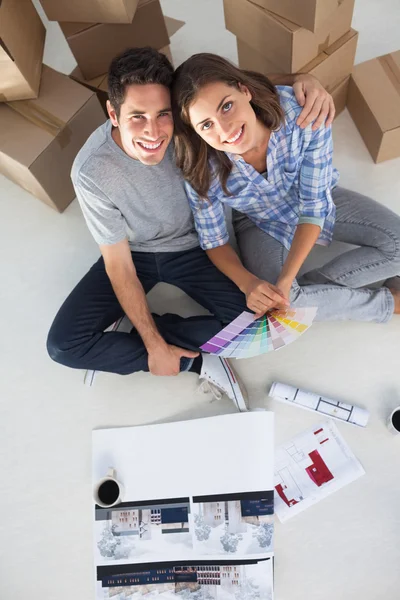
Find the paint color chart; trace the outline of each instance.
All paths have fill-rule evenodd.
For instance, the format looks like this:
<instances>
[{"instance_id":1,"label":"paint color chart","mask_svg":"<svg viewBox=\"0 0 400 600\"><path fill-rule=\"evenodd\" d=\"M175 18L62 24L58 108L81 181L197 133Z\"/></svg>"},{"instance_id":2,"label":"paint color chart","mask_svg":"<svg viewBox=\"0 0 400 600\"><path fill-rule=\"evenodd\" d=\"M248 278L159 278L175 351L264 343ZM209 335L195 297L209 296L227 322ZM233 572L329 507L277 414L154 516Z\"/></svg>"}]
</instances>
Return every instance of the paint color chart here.
<instances>
[{"instance_id":1,"label":"paint color chart","mask_svg":"<svg viewBox=\"0 0 400 600\"><path fill-rule=\"evenodd\" d=\"M277 350L293 342L311 326L317 311L317 307L306 307L308 308L290 309L282 311L273 311L258 319L254 319L254 314L245 311L201 347L203 351L225 357L246 358Z\"/></svg>"}]
</instances>

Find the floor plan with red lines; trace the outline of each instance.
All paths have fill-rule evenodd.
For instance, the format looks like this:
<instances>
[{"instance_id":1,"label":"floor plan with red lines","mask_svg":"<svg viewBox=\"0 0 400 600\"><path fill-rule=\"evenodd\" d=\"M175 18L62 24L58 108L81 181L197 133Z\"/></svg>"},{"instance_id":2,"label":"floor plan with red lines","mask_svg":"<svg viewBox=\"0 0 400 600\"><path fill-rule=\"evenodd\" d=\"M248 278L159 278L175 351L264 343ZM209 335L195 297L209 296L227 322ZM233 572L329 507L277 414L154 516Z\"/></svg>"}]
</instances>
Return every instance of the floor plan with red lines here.
<instances>
[{"instance_id":1,"label":"floor plan with red lines","mask_svg":"<svg viewBox=\"0 0 400 600\"><path fill-rule=\"evenodd\" d=\"M298 435L293 439L277 448L275 458L275 512L279 518L283 522L366 473L339 432L333 421L326 421L309 430Z\"/></svg>"}]
</instances>

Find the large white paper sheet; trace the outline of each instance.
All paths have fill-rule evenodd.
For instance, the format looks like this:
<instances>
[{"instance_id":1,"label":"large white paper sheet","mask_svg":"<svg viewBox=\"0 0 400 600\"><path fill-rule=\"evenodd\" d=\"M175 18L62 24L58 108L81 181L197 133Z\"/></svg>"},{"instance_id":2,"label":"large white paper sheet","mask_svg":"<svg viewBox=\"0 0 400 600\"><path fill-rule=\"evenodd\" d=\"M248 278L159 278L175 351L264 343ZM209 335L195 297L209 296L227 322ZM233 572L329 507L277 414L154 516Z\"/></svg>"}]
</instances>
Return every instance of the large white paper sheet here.
<instances>
[{"instance_id":1,"label":"large white paper sheet","mask_svg":"<svg viewBox=\"0 0 400 600\"><path fill-rule=\"evenodd\" d=\"M152 596L183 598L190 590L182 586L180 570L182 561L189 561L191 574L190 598L197 598L234 599L239 590L250 599L270 600L272 596L273 510L273 466L274 460L273 413L260 411L166 424L93 431L93 484L99 481L112 466L124 487L123 503L105 510L95 506L94 545L98 598L144 598ZM213 572L218 569L225 586L204 584L204 572ZM118 593L115 577L122 573L136 583L128 594L127 584ZM171 578L157 586L157 578L164 568ZM108 588L103 581L110 576L114 577L112 587ZM232 569L240 570L240 581L233 578ZM251 583L248 573L253 574ZM136 578L133 572L140 573Z\"/></svg>"},{"instance_id":2,"label":"large white paper sheet","mask_svg":"<svg viewBox=\"0 0 400 600\"><path fill-rule=\"evenodd\" d=\"M274 453L273 414L266 410L157 425L106 429L93 431L93 483L104 477L109 466L114 467L125 488L125 497L131 501L204 495L273 489L273 457Z\"/></svg>"},{"instance_id":3,"label":"large white paper sheet","mask_svg":"<svg viewBox=\"0 0 400 600\"><path fill-rule=\"evenodd\" d=\"M284 522L329 495L362 476L365 472L363 468L339 432L333 420L328 420L298 435L288 442L278 447L275 451L275 512L280 520Z\"/></svg>"}]
</instances>

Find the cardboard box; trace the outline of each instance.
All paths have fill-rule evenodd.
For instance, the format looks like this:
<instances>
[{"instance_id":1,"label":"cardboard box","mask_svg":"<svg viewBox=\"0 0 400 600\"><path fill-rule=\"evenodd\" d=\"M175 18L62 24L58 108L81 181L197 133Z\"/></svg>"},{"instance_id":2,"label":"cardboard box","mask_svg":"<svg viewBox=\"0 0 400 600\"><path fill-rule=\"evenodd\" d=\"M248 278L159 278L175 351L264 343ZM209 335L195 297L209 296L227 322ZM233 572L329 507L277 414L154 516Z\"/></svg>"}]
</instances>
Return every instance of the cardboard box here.
<instances>
[{"instance_id":1,"label":"cardboard box","mask_svg":"<svg viewBox=\"0 0 400 600\"><path fill-rule=\"evenodd\" d=\"M97 93L97 96L102 106L106 116L108 119L108 114L106 106L106 102L108 98L108 74L105 73L95 78L88 80L86 80L78 66L70 73L70 77L74 80L84 85L93 91ZM165 19L165 23L169 37L172 37L176 32L182 28L185 23L182 21L166 16ZM166 55L173 65L173 60L170 45L168 45L158 50Z\"/></svg>"},{"instance_id":2,"label":"cardboard box","mask_svg":"<svg viewBox=\"0 0 400 600\"><path fill-rule=\"evenodd\" d=\"M333 14L342 1L340 0L253 0L254 3L271 12L288 20L313 32L317 30L320 25Z\"/></svg>"},{"instance_id":3,"label":"cardboard box","mask_svg":"<svg viewBox=\"0 0 400 600\"><path fill-rule=\"evenodd\" d=\"M84 78L89 80L103 74L108 70L110 62L115 56L129 47L142 46L150 46L159 49L168 45L170 41L168 35L161 7L159 0L141 0L132 23L128 24L105 24L59 23Z\"/></svg>"},{"instance_id":4,"label":"cardboard box","mask_svg":"<svg viewBox=\"0 0 400 600\"><path fill-rule=\"evenodd\" d=\"M131 23L135 13L138 4L138 0L40 0L42 6L49 20L54 21L101 23Z\"/></svg>"},{"instance_id":5,"label":"cardboard box","mask_svg":"<svg viewBox=\"0 0 400 600\"><path fill-rule=\"evenodd\" d=\"M346 105L347 94L351 71L353 66L354 56L350 59L350 50L348 49L344 58L345 62L341 66L340 61L341 52L338 59L337 53L333 54L335 62L331 73L327 67L329 66L328 58L322 63L324 66L324 71L319 73L326 89L332 96L335 104L336 111L335 118L342 112ZM280 72L272 64L267 62L261 55L257 53L248 46L239 40L238 41L239 66L244 69L261 72L267 76L271 74ZM357 41L358 33L354 31L355 35L351 39ZM348 75L343 78L338 78L338 73ZM317 73L311 73L318 77ZM302 72L309 72L303 69ZM354 49L355 53L355 45L353 41Z\"/></svg>"},{"instance_id":6,"label":"cardboard box","mask_svg":"<svg viewBox=\"0 0 400 600\"><path fill-rule=\"evenodd\" d=\"M332 95L334 102L336 111L335 114L335 118L343 111L347 104L348 88L349 87L350 75L343 80L332 87L330 86L327 87L327 91Z\"/></svg>"},{"instance_id":7,"label":"cardboard box","mask_svg":"<svg viewBox=\"0 0 400 600\"><path fill-rule=\"evenodd\" d=\"M70 73L70 77L74 80L87 87L96 93L106 117L108 118L108 113L106 105L108 98L108 74L106 73L90 80L86 80L78 66ZM169 44L168 46L160 49L159 51L166 55L172 64L172 56Z\"/></svg>"},{"instance_id":8,"label":"cardboard box","mask_svg":"<svg viewBox=\"0 0 400 600\"><path fill-rule=\"evenodd\" d=\"M358 32L352 29L320 54L312 61L301 68L301 72L311 74L318 78L322 85L327 88L334 85L347 77L351 74L353 68L358 38ZM269 61L260 54L245 43L238 39L237 41L239 64L241 68L260 72L266 75L283 72L283 70Z\"/></svg>"},{"instance_id":9,"label":"cardboard box","mask_svg":"<svg viewBox=\"0 0 400 600\"><path fill-rule=\"evenodd\" d=\"M400 50L395 52L367 61L356 66L350 79L347 104L350 113L373 159L377 163L400 156Z\"/></svg>"},{"instance_id":10,"label":"cardboard box","mask_svg":"<svg viewBox=\"0 0 400 600\"><path fill-rule=\"evenodd\" d=\"M261 8L248 0L224 0L225 20L226 28L251 47L287 73L297 72L346 33L350 29L354 5L354 0L343 0L331 17L324 21L314 33L298 26Z\"/></svg>"},{"instance_id":11,"label":"cardboard box","mask_svg":"<svg viewBox=\"0 0 400 600\"><path fill-rule=\"evenodd\" d=\"M43 65L40 94L38 99L12 102L0 105L0 172L7 177L59 212L63 211L74 198L75 194L70 177L70 172L74 158L91 133L105 121L103 111L94 92L73 81L69 77Z\"/></svg>"},{"instance_id":12,"label":"cardboard box","mask_svg":"<svg viewBox=\"0 0 400 600\"><path fill-rule=\"evenodd\" d=\"M45 39L45 28L31 0L19 0L17 4L16 0L1 0L0 5L0 101L34 98L38 96Z\"/></svg>"},{"instance_id":13,"label":"cardboard box","mask_svg":"<svg viewBox=\"0 0 400 600\"><path fill-rule=\"evenodd\" d=\"M165 16L165 22L167 30L168 35L170 38L185 25L185 22L171 17Z\"/></svg>"}]
</instances>

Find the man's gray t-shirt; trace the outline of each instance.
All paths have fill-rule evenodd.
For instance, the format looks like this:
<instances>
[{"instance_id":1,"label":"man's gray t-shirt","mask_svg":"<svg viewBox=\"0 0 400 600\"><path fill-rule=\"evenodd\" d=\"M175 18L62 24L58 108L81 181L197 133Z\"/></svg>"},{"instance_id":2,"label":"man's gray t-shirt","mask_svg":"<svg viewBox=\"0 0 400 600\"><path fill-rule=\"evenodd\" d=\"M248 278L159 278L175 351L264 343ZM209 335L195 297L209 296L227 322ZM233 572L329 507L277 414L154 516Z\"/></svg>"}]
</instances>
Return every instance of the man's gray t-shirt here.
<instances>
[{"instance_id":1,"label":"man's gray t-shirt","mask_svg":"<svg viewBox=\"0 0 400 600\"><path fill-rule=\"evenodd\" d=\"M184 251L199 245L191 211L180 174L174 162L172 144L167 150L163 160L158 165L149 166L129 157L116 143L111 136L112 124L109 120L91 135L76 157L72 169L71 176L77 196L89 229L98 245L107 245L119 242L127 238L132 251L147 252L161 252Z\"/></svg>"}]
</instances>

